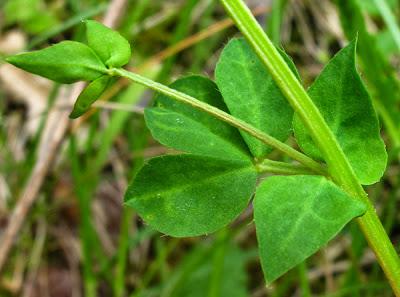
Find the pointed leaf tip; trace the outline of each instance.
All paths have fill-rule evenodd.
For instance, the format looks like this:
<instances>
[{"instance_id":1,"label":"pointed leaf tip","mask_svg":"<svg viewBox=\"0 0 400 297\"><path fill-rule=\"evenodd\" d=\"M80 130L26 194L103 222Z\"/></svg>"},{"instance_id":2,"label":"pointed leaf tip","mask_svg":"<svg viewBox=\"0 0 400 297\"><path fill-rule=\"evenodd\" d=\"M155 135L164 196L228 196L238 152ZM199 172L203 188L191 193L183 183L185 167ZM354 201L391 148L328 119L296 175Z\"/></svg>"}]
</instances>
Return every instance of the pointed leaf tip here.
<instances>
[{"instance_id":1,"label":"pointed leaf tip","mask_svg":"<svg viewBox=\"0 0 400 297\"><path fill-rule=\"evenodd\" d=\"M385 145L381 137L378 119L369 94L356 68L356 50L357 40L353 39L347 46L337 53L325 67L308 90L309 95L321 113L347 158L361 184L367 185L372 184L380 180L386 168L387 156ZM295 115L293 123L294 133L298 144L305 153L316 159L324 159L321 153L315 145L310 134L298 116Z\"/></svg>"},{"instance_id":2,"label":"pointed leaf tip","mask_svg":"<svg viewBox=\"0 0 400 297\"><path fill-rule=\"evenodd\" d=\"M89 46L82 43L74 41L63 41L52 46L39 50L15 55L7 57L6 61L11 64L28 72L42 76L57 82L68 84L80 81L92 81L104 74L107 70L102 62Z\"/></svg>"},{"instance_id":3,"label":"pointed leaf tip","mask_svg":"<svg viewBox=\"0 0 400 297\"><path fill-rule=\"evenodd\" d=\"M69 116L71 119L75 119L79 117L88 111L93 103L101 96L111 82L112 78L106 75L104 75L90 83L81 93L75 102L73 110Z\"/></svg>"}]
</instances>

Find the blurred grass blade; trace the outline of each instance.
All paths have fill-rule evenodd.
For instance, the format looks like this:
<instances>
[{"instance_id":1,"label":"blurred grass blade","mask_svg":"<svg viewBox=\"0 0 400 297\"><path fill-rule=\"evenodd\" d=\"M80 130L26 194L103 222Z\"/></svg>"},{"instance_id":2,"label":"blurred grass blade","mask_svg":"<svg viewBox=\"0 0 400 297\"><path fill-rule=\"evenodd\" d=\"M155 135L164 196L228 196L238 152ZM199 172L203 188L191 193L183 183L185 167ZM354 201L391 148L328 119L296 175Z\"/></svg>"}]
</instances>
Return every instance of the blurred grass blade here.
<instances>
[{"instance_id":1,"label":"blurred grass blade","mask_svg":"<svg viewBox=\"0 0 400 297\"><path fill-rule=\"evenodd\" d=\"M399 53L400 51L400 30L397 22L395 17L387 3L386 0L374 0L375 4L387 26L397 46Z\"/></svg>"}]
</instances>

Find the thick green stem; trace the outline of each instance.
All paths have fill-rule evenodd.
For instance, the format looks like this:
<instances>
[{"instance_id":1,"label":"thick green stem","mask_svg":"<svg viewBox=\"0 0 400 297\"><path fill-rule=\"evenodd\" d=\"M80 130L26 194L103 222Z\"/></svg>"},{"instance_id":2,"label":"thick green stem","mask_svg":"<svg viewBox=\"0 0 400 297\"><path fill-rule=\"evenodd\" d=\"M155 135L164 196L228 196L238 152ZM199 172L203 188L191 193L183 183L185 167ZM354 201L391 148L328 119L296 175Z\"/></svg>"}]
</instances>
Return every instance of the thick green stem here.
<instances>
[{"instance_id":1,"label":"thick green stem","mask_svg":"<svg viewBox=\"0 0 400 297\"><path fill-rule=\"evenodd\" d=\"M212 106L184 93L178 91L144 77L138 74L127 71L123 69L110 69L110 75L121 76L148 87L153 90L163 94L183 103L188 104L195 108L203 111L231 125L248 133L261 141L265 144L270 146L286 154L290 157L308 167L316 173L325 175L327 173L320 164L307 156L269 135L264 133L243 121L234 117L231 115L213 106Z\"/></svg>"},{"instance_id":2,"label":"thick green stem","mask_svg":"<svg viewBox=\"0 0 400 297\"><path fill-rule=\"evenodd\" d=\"M367 204L367 211L364 216L359 218L358 222L369 244L374 251L396 295L400 297L400 262L398 256L379 219L374 208L356 177L352 168L330 129L319 111L300 83L250 12L242 0L221 0L226 10L231 16L239 29L246 38L268 70L293 108L300 117L310 132L314 141L321 151L327 163L329 172L335 182L351 195Z\"/></svg>"}]
</instances>

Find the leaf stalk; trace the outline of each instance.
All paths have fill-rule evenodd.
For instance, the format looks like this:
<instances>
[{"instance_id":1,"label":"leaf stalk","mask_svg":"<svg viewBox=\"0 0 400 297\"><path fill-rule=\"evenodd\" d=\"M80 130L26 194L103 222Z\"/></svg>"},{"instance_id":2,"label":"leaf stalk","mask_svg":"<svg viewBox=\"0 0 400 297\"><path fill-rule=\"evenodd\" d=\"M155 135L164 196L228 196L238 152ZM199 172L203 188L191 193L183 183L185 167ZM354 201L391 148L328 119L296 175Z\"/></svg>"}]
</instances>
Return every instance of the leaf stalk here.
<instances>
[{"instance_id":1,"label":"leaf stalk","mask_svg":"<svg viewBox=\"0 0 400 297\"><path fill-rule=\"evenodd\" d=\"M277 161L272 160L268 159L264 159L262 162L256 165L256 168L259 173L272 173L282 175L315 175L316 173L305 166L300 164L296 164Z\"/></svg>"},{"instance_id":2,"label":"leaf stalk","mask_svg":"<svg viewBox=\"0 0 400 297\"><path fill-rule=\"evenodd\" d=\"M199 110L201 110L233 126L244 131L263 142L263 143L272 147L280 151L309 168L317 174L326 175L326 170L321 165L321 164L284 143L265 133L257 129L245 122L217 108L186 94L144 77L136 73L130 72L121 68L114 68L110 70L110 74L114 76L120 76L145 86L155 91L163 94L178 101L189 105Z\"/></svg>"}]
</instances>

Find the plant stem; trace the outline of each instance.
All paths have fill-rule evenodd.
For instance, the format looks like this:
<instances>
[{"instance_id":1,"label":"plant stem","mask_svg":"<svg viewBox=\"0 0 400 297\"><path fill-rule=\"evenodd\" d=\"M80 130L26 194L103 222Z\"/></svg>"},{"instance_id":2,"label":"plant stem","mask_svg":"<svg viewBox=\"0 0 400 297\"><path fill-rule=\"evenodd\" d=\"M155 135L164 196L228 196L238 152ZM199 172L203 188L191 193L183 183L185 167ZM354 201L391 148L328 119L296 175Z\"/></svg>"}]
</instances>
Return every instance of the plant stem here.
<instances>
[{"instance_id":1,"label":"plant stem","mask_svg":"<svg viewBox=\"0 0 400 297\"><path fill-rule=\"evenodd\" d=\"M322 165L305 155L282 142L267 134L266 134L241 120L236 118L229 114L217 108L186 94L151 80L140 75L123 69L111 69L109 74L115 76L119 76L127 78L142 85L146 86L153 90L165 95L180 102L190 105L195 108L203 111L231 125L248 133L261 141L265 144L270 146L286 154L290 157L308 167L316 173L324 175L327 174Z\"/></svg>"},{"instance_id":2,"label":"plant stem","mask_svg":"<svg viewBox=\"0 0 400 297\"><path fill-rule=\"evenodd\" d=\"M374 208L356 177L352 168L330 129L318 109L293 73L289 68L275 47L269 39L242 0L221 0L226 10L231 16L238 28L246 38L268 70L283 93L310 132L314 141L321 151L328 165L328 170L334 181L352 196L364 202L367 206L367 212L357 220L369 244L373 250L391 285L396 296L400 296L400 262L398 256L379 219Z\"/></svg>"},{"instance_id":3,"label":"plant stem","mask_svg":"<svg viewBox=\"0 0 400 297\"><path fill-rule=\"evenodd\" d=\"M298 267L299 277L301 292L301 296L304 297L311 297L312 295L308 277L307 272L307 264L306 260L299 264Z\"/></svg>"},{"instance_id":4,"label":"plant stem","mask_svg":"<svg viewBox=\"0 0 400 297\"><path fill-rule=\"evenodd\" d=\"M256 165L257 171L260 173L271 173L287 175L315 175L315 172L312 171L308 168L303 165L289 163L271 160L269 159L265 159L260 163Z\"/></svg>"},{"instance_id":5,"label":"plant stem","mask_svg":"<svg viewBox=\"0 0 400 297\"><path fill-rule=\"evenodd\" d=\"M113 285L114 297L123 297L125 294L125 276L127 259L128 255L129 245L129 232L130 224L133 220L134 214L133 209L123 208L121 223L121 227L118 244L118 248L116 258L116 262L115 277Z\"/></svg>"}]
</instances>

